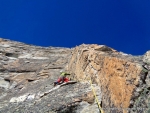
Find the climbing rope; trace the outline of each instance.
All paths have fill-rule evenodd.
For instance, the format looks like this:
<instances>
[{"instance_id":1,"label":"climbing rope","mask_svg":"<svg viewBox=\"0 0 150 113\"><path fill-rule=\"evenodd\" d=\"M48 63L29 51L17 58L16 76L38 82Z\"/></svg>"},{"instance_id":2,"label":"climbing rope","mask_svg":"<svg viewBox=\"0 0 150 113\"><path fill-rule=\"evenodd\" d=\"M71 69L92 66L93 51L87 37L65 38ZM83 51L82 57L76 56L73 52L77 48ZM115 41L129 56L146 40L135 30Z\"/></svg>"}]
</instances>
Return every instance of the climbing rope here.
<instances>
[{"instance_id":1,"label":"climbing rope","mask_svg":"<svg viewBox=\"0 0 150 113\"><path fill-rule=\"evenodd\" d=\"M104 113L104 112L101 107L100 105L100 101L99 103L97 96L96 95L96 93L92 85L92 82L90 78L90 83L94 96L99 109L100 113Z\"/></svg>"}]
</instances>

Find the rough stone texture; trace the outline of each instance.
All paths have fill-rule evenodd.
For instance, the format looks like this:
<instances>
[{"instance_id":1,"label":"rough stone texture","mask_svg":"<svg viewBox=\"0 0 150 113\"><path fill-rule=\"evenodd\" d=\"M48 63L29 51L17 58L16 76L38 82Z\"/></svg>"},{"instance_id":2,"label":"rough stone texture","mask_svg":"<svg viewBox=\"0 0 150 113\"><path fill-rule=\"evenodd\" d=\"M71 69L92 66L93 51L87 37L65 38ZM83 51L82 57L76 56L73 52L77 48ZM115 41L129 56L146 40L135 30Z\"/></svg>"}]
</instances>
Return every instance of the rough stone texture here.
<instances>
[{"instance_id":1,"label":"rough stone texture","mask_svg":"<svg viewBox=\"0 0 150 113\"><path fill-rule=\"evenodd\" d=\"M61 87L53 87L53 82L56 81L60 74L60 70L63 70L68 63L71 56L71 49L67 48L51 47L40 47L31 45L27 45L23 43L8 40L0 38L0 113L71 113L76 112L78 106L80 106L80 102L84 101L90 105L95 106L94 97L89 83L85 82L81 82L73 84L66 85ZM101 100L101 93L97 90L97 86L94 86L95 90L98 94ZM82 111L81 107L78 111Z\"/></svg>"},{"instance_id":2,"label":"rough stone texture","mask_svg":"<svg viewBox=\"0 0 150 113\"><path fill-rule=\"evenodd\" d=\"M94 97L89 80L92 79L92 86L93 86L99 101L105 113L146 113L150 112L146 109L150 108L150 68L149 59L150 59L149 50L144 56L134 56L126 54L122 52L118 52L111 48L104 45L98 45L94 44L90 45L81 45L71 49L67 48L53 47L41 47L37 46L29 45L23 43L12 41L0 38L0 113L100 113ZM77 83L60 86L53 87L53 83L59 76L61 70L66 70L72 74L68 77L72 80L77 80ZM139 109L143 107L143 110Z\"/></svg>"},{"instance_id":3,"label":"rough stone texture","mask_svg":"<svg viewBox=\"0 0 150 113\"><path fill-rule=\"evenodd\" d=\"M110 111L113 112L121 112L125 113L127 112L126 108L131 108L137 103L134 103L136 99L140 97L140 94L138 90L139 89L142 91L147 86L145 82L147 76L147 72L143 71L144 70L143 66L144 64L141 56L134 56L125 54L121 52L118 52L106 46L92 45L82 45L75 48L74 49L72 53L72 57L67 67L73 75L73 79L75 79L79 81L88 80L90 79L95 83L100 86L101 91L102 95L102 106L105 111L108 112L107 109L111 108L115 108L117 109ZM144 106L136 106L139 107L147 107L149 106L146 102ZM144 98L147 98L146 95L148 95L147 93ZM101 48L105 48L106 49L101 49Z\"/></svg>"},{"instance_id":4,"label":"rough stone texture","mask_svg":"<svg viewBox=\"0 0 150 113\"><path fill-rule=\"evenodd\" d=\"M144 56L143 59L144 62L150 64L150 51L147 51Z\"/></svg>"}]
</instances>

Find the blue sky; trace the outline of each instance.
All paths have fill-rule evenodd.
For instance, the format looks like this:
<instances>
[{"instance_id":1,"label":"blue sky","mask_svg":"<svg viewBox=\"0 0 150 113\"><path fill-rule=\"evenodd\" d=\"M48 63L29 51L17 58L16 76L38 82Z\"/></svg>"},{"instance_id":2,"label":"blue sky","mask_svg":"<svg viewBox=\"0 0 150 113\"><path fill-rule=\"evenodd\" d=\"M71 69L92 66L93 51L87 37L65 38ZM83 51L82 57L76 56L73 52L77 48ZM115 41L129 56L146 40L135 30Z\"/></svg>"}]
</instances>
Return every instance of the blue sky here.
<instances>
[{"instance_id":1,"label":"blue sky","mask_svg":"<svg viewBox=\"0 0 150 113\"><path fill-rule=\"evenodd\" d=\"M0 0L0 37L35 45L44 46L69 47L69 48L74 47L83 43L88 44L101 44L109 46L117 50L130 54L137 55L141 55L150 49L150 2L149 0L14 0Z\"/></svg>"}]
</instances>

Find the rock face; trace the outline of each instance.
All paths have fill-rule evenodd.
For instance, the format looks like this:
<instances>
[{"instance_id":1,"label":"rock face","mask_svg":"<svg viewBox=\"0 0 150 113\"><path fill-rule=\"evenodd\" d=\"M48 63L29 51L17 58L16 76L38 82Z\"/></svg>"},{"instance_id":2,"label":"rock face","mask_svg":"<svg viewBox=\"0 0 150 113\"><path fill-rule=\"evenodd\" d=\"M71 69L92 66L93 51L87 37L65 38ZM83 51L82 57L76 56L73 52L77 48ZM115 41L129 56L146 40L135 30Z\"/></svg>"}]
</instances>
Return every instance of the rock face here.
<instances>
[{"instance_id":1,"label":"rock face","mask_svg":"<svg viewBox=\"0 0 150 113\"><path fill-rule=\"evenodd\" d=\"M106 113L110 112L111 113L135 113L139 112L148 113L148 108L150 108L150 98L149 94L150 86L150 65L149 63L150 59L149 50L145 55L141 56L134 56L119 52L111 48L104 45L81 45L77 47L71 49L67 48L53 47L40 47L31 45L27 45L23 43L8 40L0 38L0 113L99 113L99 109L95 100L95 98L91 87L93 87L99 102L100 102L104 112ZM76 83L53 87L53 82L56 81L60 74L60 70L65 70L72 74L68 77L72 80L79 81ZM90 85L90 79L93 82Z\"/></svg>"},{"instance_id":2,"label":"rock face","mask_svg":"<svg viewBox=\"0 0 150 113\"><path fill-rule=\"evenodd\" d=\"M93 82L99 86L102 94L102 107L106 113L109 112L121 112L125 113L129 111L130 109L130 112L136 112L138 111L134 111L133 107L137 107L140 111L143 107L144 111L148 108L148 103L150 103L145 101L149 98L147 98L149 95L149 85L148 87L149 80L148 69L144 68L145 64L142 60L142 56L133 56L125 54L121 52L118 52L106 46L100 45L102 46L96 45L81 45L81 46L74 48L73 52L72 53L72 57L67 67L73 75L73 79L75 79L79 81L87 80L91 79ZM144 96L145 98L141 103L137 105L136 101L140 99L141 99L141 95L143 92L145 88L147 92ZM148 59L148 53L146 53L146 58L145 57L143 58ZM150 64L146 64L148 65L147 68Z\"/></svg>"},{"instance_id":3,"label":"rock face","mask_svg":"<svg viewBox=\"0 0 150 113\"><path fill-rule=\"evenodd\" d=\"M99 110L94 101L94 98L90 84L87 82L83 82L72 84L67 85L60 87L54 87L53 82L57 80L60 74L60 70L63 70L68 63L68 62L71 57L71 49L67 48L51 47L40 47L17 42L4 39L0 39L0 113L39 113L72 113L77 112L77 113L81 112L85 109L83 104L80 104L82 101L88 105L96 106L95 109ZM100 88L98 86L94 86L95 90L99 91ZM100 93L97 94L100 95Z\"/></svg>"}]
</instances>

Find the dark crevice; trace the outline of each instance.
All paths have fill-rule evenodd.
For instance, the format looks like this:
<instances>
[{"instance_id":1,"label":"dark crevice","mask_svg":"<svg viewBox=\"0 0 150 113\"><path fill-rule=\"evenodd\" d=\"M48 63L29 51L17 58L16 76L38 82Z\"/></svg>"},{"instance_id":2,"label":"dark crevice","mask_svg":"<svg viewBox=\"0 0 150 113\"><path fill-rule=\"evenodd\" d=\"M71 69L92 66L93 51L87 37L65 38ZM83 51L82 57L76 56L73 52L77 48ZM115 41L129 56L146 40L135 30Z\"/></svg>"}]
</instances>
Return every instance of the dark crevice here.
<instances>
[{"instance_id":1,"label":"dark crevice","mask_svg":"<svg viewBox=\"0 0 150 113\"><path fill-rule=\"evenodd\" d=\"M5 72L5 69L0 69L0 72Z\"/></svg>"},{"instance_id":2,"label":"dark crevice","mask_svg":"<svg viewBox=\"0 0 150 113\"><path fill-rule=\"evenodd\" d=\"M146 84L146 81L145 81L147 77L148 73L149 72L145 72L142 78L143 85L144 84Z\"/></svg>"},{"instance_id":3,"label":"dark crevice","mask_svg":"<svg viewBox=\"0 0 150 113\"><path fill-rule=\"evenodd\" d=\"M28 79L28 82L32 82L36 80L34 80Z\"/></svg>"},{"instance_id":4,"label":"dark crevice","mask_svg":"<svg viewBox=\"0 0 150 113\"><path fill-rule=\"evenodd\" d=\"M141 73L141 79L144 85L145 83L146 85L146 81L145 81L147 77L148 73L148 69L143 65L142 64L143 69Z\"/></svg>"},{"instance_id":5,"label":"dark crevice","mask_svg":"<svg viewBox=\"0 0 150 113\"><path fill-rule=\"evenodd\" d=\"M146 91L146 94L149 94L150 90L150 87L148 87Z\"/></svg>"},{"instance_id":6,"label":"dark crevice","mask_svg":"<svg viewBox=\"0 0 150 113\"><path fill-rule=\"evenodd\" d=\"M6 71L12 72L23 73L30 72L34 72L36 71L24 70L16 70L10 69Z\"/></svg>"},{"instance_id":7,"label":"dark crevice","mask_svg":"<svg viewBox=\"0 0 150 113\"><path fill-rule=\"evenodd\" d=\"M149 91L147 91L146 94L149 94Z\"/></svg>"},{"instance_id":8,"label":"dark crevice","mask_svg":"<svg viewBox=\"0 0 150 113\"><path fill-rule=\"evenodd\" d=\"M48 69L63 69L63 67L48 67Z\"/></svg>"},{"instance_id":9,"label":"dark crevice","mask_svg":"<svg viewBox=\"0 0 150 113\"><path fill-rule=\"evenodd\" d=\"M131 104L130 103L129 108L133 108L133 104Z\"/></svg>"},{"instance_id":10,"label":"dark crevice","mask_svg":"<svg viewBox=\"0 0 150 113\"><path fill-rule=\"evenodd\" d=\"M18 58L18 54L12 53L5 53L5 56L11 57Z\"/></svg>"},{"instance_id":11,"label":"dark crevice","mask_svg":"<svg viewBox=\"0 0 150 113\"><path fill-rule=\"evenodd\" d=\"M4 80L10 83L11 80L8 78L4 78Z\"/></svg>"},{"instance_id":12,"label":"dark crevice","mask_svg":"<svg viewBox=\"0 0 150 113\"><path fill-rule=\"evenodd\" d=\"M150 91L150 87L149 87L146 89Z\"/></svg>"}]
</instances>

